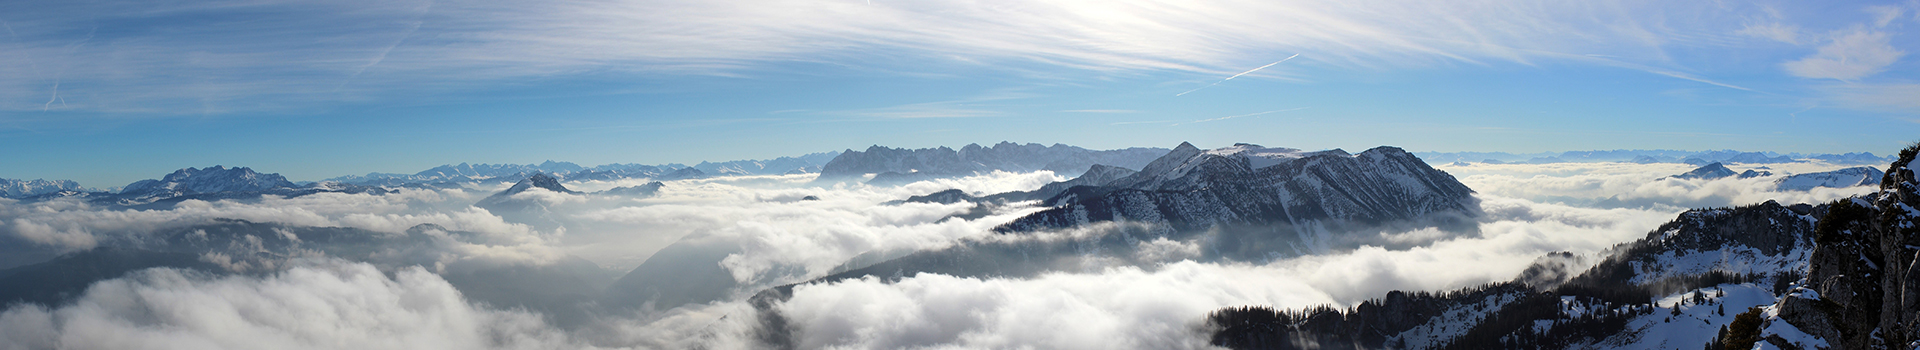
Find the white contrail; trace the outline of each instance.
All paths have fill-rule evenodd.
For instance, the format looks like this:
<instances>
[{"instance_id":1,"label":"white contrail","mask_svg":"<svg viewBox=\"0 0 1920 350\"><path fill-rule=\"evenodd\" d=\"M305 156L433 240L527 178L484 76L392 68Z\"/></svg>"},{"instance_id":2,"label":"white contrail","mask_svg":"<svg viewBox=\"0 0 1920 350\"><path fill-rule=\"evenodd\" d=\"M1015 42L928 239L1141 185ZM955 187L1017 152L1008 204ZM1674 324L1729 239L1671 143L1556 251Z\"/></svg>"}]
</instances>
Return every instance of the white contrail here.
<instances>
[{"instance_id":1,"label":"white contrail","mask_svg":"<svg viewBox=\"0 0 1920 350\"><path fill-rule=\"evenodd\" d=\"M415 33L424 23L424 17L429 13L434 4L434 1L428 1L422 9L418 20L414 23L404 32L402 36L384 49L372 60L366 64L360 66L333 90L338 91L370 67L380 64L390 53L393 50L403 43Z\"/></svg>"},{"instance_id":2,"label":"white contrail","mask_svg":"<svg viewBox=\"0 0 1920 350\"><path fill-rule=\"evenodd\" d=\"M58 90L60 82L56 81L52 88L52 96L48 102L43 106L43 112L49 111L52 103L59 99ZM65 105L63 101L63 108Z\"/></svg>"},{"instance_id":3,"label":"white contrail","mask_svg":"<svg viewBox=\"0 0 1920 350\"><path fill-rule=\"evenodd\" d=\"M1273 66L1301 55L1297 53L1293 55L1281 60L1243 72L1234 75L1203 87L1176 94L1177 97L1217 85L1229 80Z\"/></svg>"}]
</instances>

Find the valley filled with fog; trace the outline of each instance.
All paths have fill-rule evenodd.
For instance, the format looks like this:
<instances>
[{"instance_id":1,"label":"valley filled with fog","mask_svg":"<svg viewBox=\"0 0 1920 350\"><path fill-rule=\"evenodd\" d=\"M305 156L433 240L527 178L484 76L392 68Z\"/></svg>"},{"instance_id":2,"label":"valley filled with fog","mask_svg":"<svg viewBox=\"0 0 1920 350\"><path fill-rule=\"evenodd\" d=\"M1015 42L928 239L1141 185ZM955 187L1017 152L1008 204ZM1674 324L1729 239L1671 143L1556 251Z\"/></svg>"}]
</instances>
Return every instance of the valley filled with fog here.
<instances>
[{"instance_id":1,"label":"valley filled with fog","mask_svg":"<svg viewBox=\"0 0 1920 350\"><path fill-rule=\"evenodd\" d=\"M1473 191L1462 224L1302 225L1300 240L1267 237L1216 222L1212 229L1168 230L1165 223L1119 220L1014 232L1008 224L1050 209L1043 198L987 198L997 194L1034 190L1083 175L1058 170L953 172L890 184L872 180L883 173L836 179L818 174L736 174L660 181L648 191L622 191L652 185L660 176L555 181L565 190L523 185L534 181L471 181L458 186L391 187L388 191L187 199L142 207L91 200L85 196L0 199L0 243L7 256L1 277L24 284L31 268L61 261L81 270L155 262L61 292L7 291L14 300L0 316L0 348L123 348L158 342L183 346L297 348L736 348L769 346L879 348L1207 348L1206 313L1239 305L1348 307L1398 291L1437 292L1511 280L1550 252L1570 252L1578 272L1618 245L1642 238L1687 209L1777 202L1818 204L1873 192L1877 186L1780 188L1781 178L1854 166L1807 161L1782 164L1734 164L1735 171L1759 168L1775 174L1760 177L1674 178L1700 166L1671 163L1432 164ZM1198 153L1277 159L1283 163L1315 154L1237 146ZM965 199L912 198L957 189Z\"/></svg>"}]
</instances>

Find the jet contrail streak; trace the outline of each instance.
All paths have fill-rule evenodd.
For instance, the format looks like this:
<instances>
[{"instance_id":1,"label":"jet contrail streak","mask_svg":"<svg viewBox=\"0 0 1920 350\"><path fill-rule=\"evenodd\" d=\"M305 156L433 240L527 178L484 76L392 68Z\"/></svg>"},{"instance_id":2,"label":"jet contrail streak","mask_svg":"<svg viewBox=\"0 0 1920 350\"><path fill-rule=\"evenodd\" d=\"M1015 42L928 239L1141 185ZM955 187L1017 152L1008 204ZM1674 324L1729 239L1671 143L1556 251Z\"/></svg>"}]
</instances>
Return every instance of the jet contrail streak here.
<instances>
[{"instance_id":1,"label":"jet contrail streak","mask_svg":"<svg viewBox=\"0 0 1920 350\"><path fill-rule=\"evenodd\" d=\"M1229 77L1203 87L1176 94L1177 97L1217 85L1229 80L1267 68L1289 60L1301 55L1297 53L1293 55L1281 60L1233 75Z\"/></svg>"}]
</instances>

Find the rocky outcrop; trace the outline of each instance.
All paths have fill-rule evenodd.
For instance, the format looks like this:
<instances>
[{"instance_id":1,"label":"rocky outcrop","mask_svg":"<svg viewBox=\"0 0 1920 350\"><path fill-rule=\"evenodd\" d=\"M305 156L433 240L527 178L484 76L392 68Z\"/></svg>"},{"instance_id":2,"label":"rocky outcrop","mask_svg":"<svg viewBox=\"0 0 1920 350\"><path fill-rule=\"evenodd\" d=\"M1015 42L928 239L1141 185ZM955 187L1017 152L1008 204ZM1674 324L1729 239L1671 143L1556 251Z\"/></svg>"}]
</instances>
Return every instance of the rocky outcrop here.
<instances>
[{"instance_id":1,"label":"rocky outcrop","mask_svg":"<svg viewBox=\"0 0 1920 350\"><path fill-rule=\"evenodd\" d=\"M1920 227L1915 226L1920 219L1920 180L1916 180L1913 167L1919 145L1902 151L1880 180L1880 191L1870 196L1835 203L1822 219L1817 238L1820 246L1813 254L1806 278L1791 294L1775 305L1778 312L1769 322L1784 322L1801 332L1823 340L1835 348L1854 349L1911 349L1920 346ZM1801 346L1794 335L1776 331L1763 334L1765 340L1779 346Z\"/></svg>"}]
</instances>

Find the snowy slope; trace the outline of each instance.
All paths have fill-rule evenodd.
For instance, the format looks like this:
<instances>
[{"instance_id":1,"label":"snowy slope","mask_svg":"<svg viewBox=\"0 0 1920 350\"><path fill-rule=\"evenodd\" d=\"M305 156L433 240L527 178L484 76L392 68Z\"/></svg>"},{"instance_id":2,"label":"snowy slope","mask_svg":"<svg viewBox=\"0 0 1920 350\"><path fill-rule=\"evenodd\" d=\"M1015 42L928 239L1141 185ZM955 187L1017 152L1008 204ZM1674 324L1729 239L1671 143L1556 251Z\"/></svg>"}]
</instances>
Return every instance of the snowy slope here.
<instances>
[{"instance_id":1,"label":"snowy slope","mask_svg":"<svg viewBox=\"0 0 1920 350\"><path fill-rule=\"evenodd\" d=\"M1798 174L1785 177L1776 182L1776 189L1780 191L1808 191L1818 187L1842 188L1857 186L1877 186L1884 175L1882 171L1869 167L1854 167L1825 172Z\"/></svg>"},{"instance_id":2,"label":"snowy slope","mask_svg":"<svg viewBox=\"0 0 1920 350\"><path fill-rule=\"evenodd\" d=\"M1712 341L1720 328L1731 323L1736 315L1753 307L1762 307L1770 305L1777 299L1769 288L1752 283L1726 284L1663 296L1653 302L1656 306L1650 314L1638 316L1630 321L1625 331L1597 342L1571 347L1582 349L1697 349ZM1679 314L1673 313L1677 307Z\"/></svg>"},{"instance_id":3,"label":"snowy slope","mask_svg":"<svg viewBox=\"0 0 1920 350\"><path fill-rule=\"evenodd\" d=\"M28 180L4 179L0 177L0 198L21 198L63 191L91 191L91 189L83 188L76 182L69 180L46 180L42 179Z\"/></svg>"},{"instance_id":4,"label":"snowy slope","mask_svg":"<svg viewBox=\"0 0 1920 350\"><path fill-rule=\"evenodd\" d=\"M1422 219L1437 214L1474 216L1472 191L1452 177L1398 148L1378 147L1354 156L1340 150L1305 152L1243 144L1204 152L1185 142L1166 155L1146 165L1141 171L1096 187L1075 187L1043 202L1054 208L1017 219L995 230L1002 232L1017 232L1080 226L1096 222L1125 221L1161 224L1175 231L1201 230L1220 225L1247 225L1273 227L1309 241L1314 231L1337 231L1342 225L1368 225Z\"/></svg>"}]
</instances>

